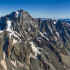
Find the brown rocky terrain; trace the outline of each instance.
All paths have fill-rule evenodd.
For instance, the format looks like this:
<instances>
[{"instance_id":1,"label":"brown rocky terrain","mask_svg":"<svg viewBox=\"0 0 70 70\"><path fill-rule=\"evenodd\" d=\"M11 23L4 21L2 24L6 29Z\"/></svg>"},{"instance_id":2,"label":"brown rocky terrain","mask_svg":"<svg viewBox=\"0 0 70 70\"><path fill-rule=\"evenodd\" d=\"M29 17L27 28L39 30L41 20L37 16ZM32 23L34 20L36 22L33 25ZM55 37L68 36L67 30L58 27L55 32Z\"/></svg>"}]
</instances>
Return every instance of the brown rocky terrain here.
<instances>
[{"instance_id":1,"label":"brown rocky terrain","mask_svg":"<svg viewBox=\"0 0 70 70\"><path fill-rule=\"evenodd\" d=\"M69 29L70 25L69 24L59 20L54 20L50 19L46 20L48 19L43 20L39 18L40 19L36 19L32 18L32 16L25 11L24 10L20 10L19 12L20 14L16 19L15 16L16 12L12 12L12 13L3 17L1 17L1 21L3 21L2 24L2 29L0 31L0 70L69 70L70 68L70 43L69 45L70 41L70 27ZM5 25L7 17L11 22L12 20L11 24L12 23L11 27L8 31L8 28L6 24Z\"/></svg>"}]
</instances>

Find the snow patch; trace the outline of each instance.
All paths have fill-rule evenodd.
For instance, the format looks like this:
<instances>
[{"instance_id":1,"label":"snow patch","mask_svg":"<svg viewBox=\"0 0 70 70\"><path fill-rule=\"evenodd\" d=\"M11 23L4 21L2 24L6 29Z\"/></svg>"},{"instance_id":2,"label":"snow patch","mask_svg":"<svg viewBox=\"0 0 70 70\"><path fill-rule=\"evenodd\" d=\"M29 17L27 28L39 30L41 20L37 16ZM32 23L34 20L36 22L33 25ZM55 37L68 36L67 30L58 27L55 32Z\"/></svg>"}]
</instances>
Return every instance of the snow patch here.
<instances>
[{"instance_id":1,"label":"snow patch","mask_svg":"<svg viewBox=\"0 0 70 70\"><path fill-rule=\"evenodd\" d=\"M18 18L19 14L18 10L15 15L16 18Z\"/></svg>"},{"instance_id":2,"label":"snow patch","mask_svg":"<svg viewBox=\"0 0 70 70\"><path fill-rule=\"evenodd\" d=\"M6 20L7 26L7 31L9 31L11 27L11 21L9 19L7 22Z\"/></svg>"},{"instance_id":3,"label":"snow patch","mask_svg":"<svg viewBox=\"0 0 70 70\"><path fill-rule=\"evenodd\" d=\"M40 50L39 52L38 47L37 49L33 42L30 42L32 49L35 53L35 56L37 56L37 54L40 54Z\"/></svg>"},{"instance_id":4,"label":"snow patch","mask_svg":"<svg viewBox=\"0 0 70 70\"><path fill-rule=\"evenodd\" d=\"M1 31L0 29L0 33L3 33L2 29Z\"/></svg>"},{"instance_id":5,"label":"snow patch","mask_svg":"<svg viewBox=\"0 0 70 70\"><path fill-rule=\"evenodd\" d=\"M37 25L34 26L37 27Z\"/></svg>"},{"instance_id":6,"label":"snow patch","mask_svg":"<svg viewBox=\"0 0 70 70\"><path fill-rule=\"evenodd\" d=\"M54 23L55 24L56 24L55 20Z\"/></svg>"},{"instance_id":7,"label":"snow patch","mask_svg":"<svg viewBox=\"0 0 70 70\"><path fill-rule=\"evenodd\" d=\"M28 30L30 33L31 29L31 28L29 28Z\"/></svg>"},{"instance_id":8,"label":"snow patch","mask_svg":"<svg viewBox=\"0 0 70 70\"><path fill-rule=\"evenodd\" d=\"M14 39L13 42L13 44L17 43L17 40Z\"/></svg>"},{"instance_id":9,"label":"snow patch","mask_svg":"<svg viewBox=\"0 0 70 70\"><path fill-rule=\"evenodd\" d=\"M30 40L29 38L28 40Z\"/></svg>"},{"instance_id":10,"label":"snow patch","mask_svg":"<svg viewBox=\"0 0 70 70\"><path fill-rule=\"evenodd\" d=\"M26 45L26 42L25 43Z\"/></svg>"}]
</instances>

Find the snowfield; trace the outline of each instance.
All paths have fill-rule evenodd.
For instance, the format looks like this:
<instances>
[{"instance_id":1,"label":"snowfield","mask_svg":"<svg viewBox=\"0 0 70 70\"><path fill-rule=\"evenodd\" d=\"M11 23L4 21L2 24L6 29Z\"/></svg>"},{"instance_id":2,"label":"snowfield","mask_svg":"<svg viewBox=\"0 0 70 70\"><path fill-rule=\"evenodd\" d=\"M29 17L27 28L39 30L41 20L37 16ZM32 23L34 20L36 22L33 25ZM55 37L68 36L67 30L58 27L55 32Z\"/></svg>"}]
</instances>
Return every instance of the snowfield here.
<instances>
[{"instance_id":1,"label":"snowfield","mask_svg":"<svg viewBox=\"0 0 70 70\"><path fill-rule=\"evenodd\" d=\"M19 39L19 42L17 40L13 39L13 45L15 43L20 43L21 41L22 40L18 37L21 36L20 34L15 31L11 30L11 21L9 19L7 22L6 20L7 26L7 31L10 32L9 35L10 38L13 36Z\"/></svg>"},{"instance_id":2,"label":"snowfield","mask_svg":"<svg viewBox=\"0 0 70 70\"><path fill-rule=\"evenodd\" d=\"M9 19L7 22L6 20L7 26L7 32L11 27L11 21Z\"/></svg>"}]
</instances>

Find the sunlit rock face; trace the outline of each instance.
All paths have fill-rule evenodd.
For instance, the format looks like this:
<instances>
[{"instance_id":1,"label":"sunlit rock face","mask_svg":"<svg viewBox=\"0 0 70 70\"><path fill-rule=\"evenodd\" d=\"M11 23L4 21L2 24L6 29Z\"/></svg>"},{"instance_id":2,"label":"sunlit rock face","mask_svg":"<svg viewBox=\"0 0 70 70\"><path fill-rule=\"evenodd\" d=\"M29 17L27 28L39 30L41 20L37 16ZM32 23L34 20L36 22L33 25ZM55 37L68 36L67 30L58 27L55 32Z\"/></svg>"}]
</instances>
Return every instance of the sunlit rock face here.
<instances>
[{"instance_id":1,"label":"sunlit rock face","mask_svg":"<svg viewBox=\"0 0 70 70\"><path fill-rule=\"evenodd\" d=\"M69 45L70 41L70 24L59 20L45 19L40 19L42 18L36 19L32 18L32 16L25 11L23 10L18 10L20 11L10 13L10 14L0 18L1 19L0 22L0 70L69 70L70 68L70 43Z\"/></svg>"}]
</instances>

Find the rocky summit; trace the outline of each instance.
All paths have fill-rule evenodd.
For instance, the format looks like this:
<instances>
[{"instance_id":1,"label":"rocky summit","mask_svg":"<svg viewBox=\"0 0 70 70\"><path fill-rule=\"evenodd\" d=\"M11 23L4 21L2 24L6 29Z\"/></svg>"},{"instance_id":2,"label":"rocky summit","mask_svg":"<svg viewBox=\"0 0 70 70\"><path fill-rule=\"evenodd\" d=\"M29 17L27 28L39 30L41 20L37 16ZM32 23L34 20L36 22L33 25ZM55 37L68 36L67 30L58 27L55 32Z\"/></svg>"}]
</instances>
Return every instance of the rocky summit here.
<instances>
[{"instance_id":1,"label":"rocky summit","mask_svg":"<svg viewBox=\"0 0 70 70\"><path fill-rule=\"evenodd\" d=\"M65 22L61 20L44 19L38 18L36 19L31 17L29 13L23 10L20 10L16 12L13 12L7 15L0 18L0 70L70 70L70 24Z\"/></svg>"}]
</instances>

